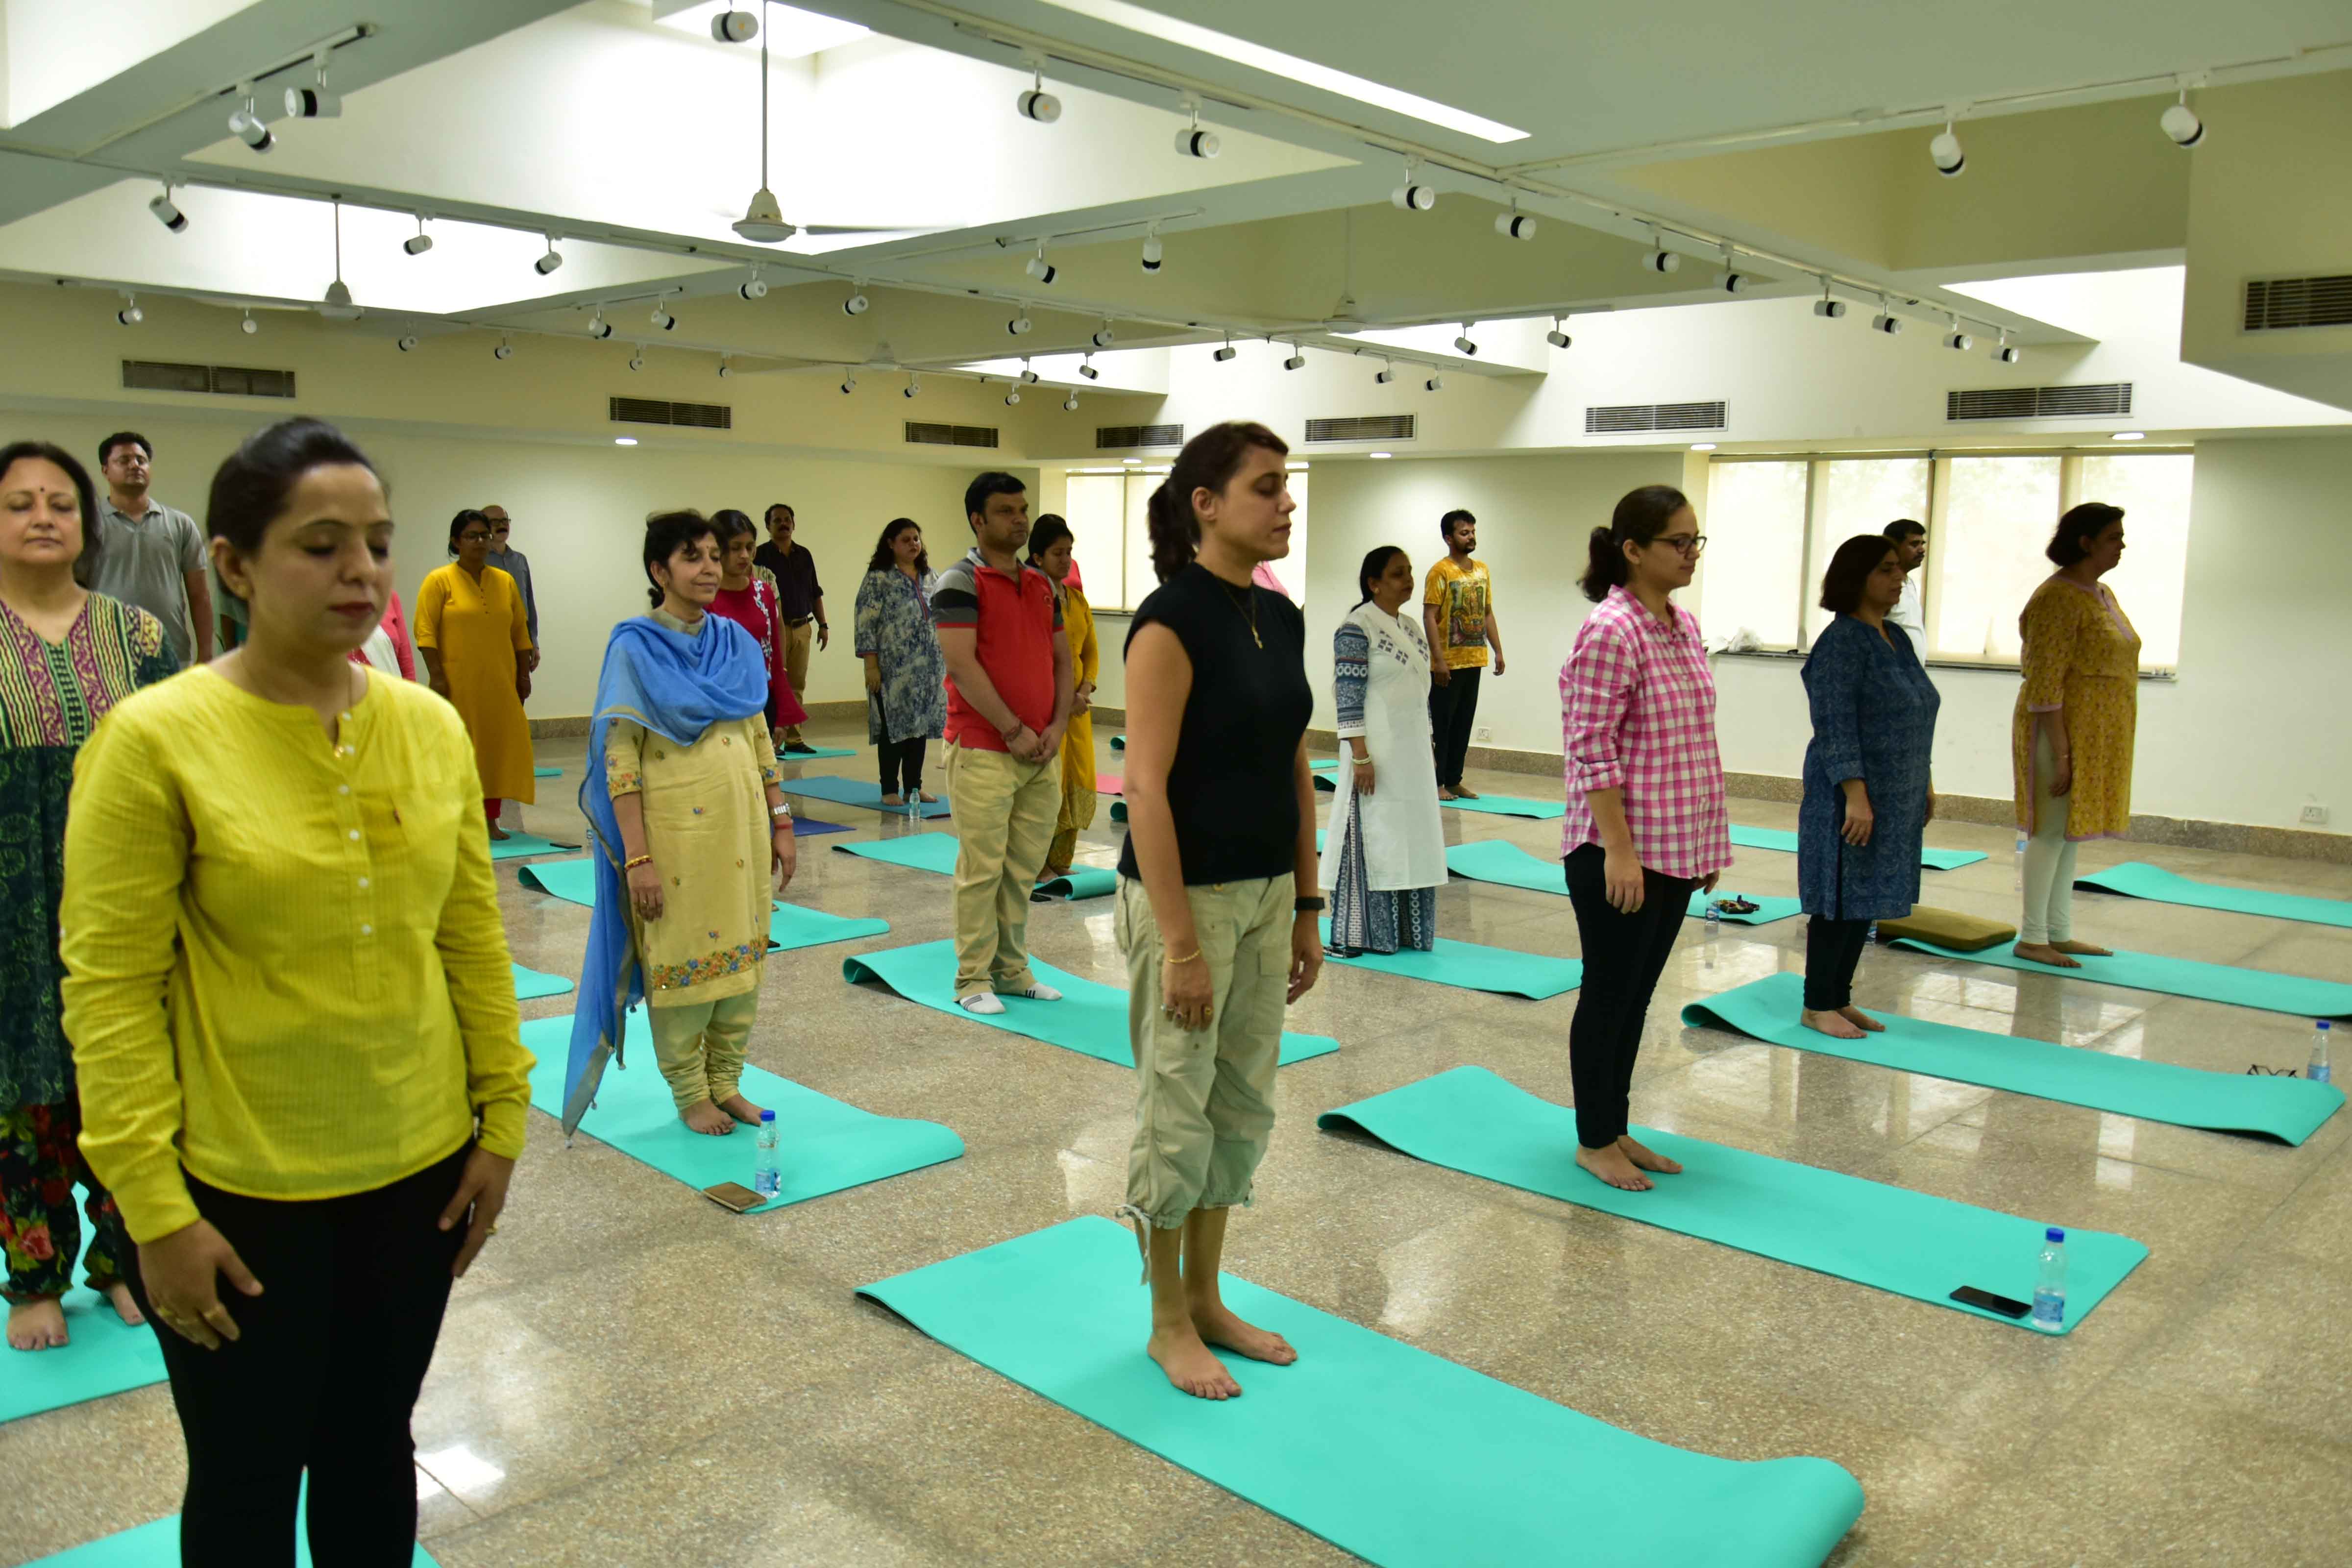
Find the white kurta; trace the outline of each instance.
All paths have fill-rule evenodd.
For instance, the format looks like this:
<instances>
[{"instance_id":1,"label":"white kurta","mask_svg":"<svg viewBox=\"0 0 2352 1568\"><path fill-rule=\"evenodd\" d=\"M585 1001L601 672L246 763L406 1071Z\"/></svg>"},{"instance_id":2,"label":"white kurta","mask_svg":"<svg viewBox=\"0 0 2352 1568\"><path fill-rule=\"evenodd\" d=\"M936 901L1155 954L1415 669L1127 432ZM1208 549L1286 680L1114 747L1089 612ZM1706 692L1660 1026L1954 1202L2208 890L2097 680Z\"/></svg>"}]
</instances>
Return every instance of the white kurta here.
<instances>
[{"instance_id":1,"label":"white kurta","mask_svg":"<svg viewBox=\"0 0 2352 1568\"><path fill-rule=\"evenodd\" d=\"M1349 816L1355 812L1360 823L1369 888L1381 892L1442 886L1448 879L1429 719L1430 650L1417 616L1394 616L1367 603L1346 617L1365 633L1370 653L1360 723L1340 718L1341 762L1321 872L1324 887L1334 887ZM1355 794L1349 737L1363 736L1375 770L1374 790L1369 796Z\"/></svg>"}]
</instances>

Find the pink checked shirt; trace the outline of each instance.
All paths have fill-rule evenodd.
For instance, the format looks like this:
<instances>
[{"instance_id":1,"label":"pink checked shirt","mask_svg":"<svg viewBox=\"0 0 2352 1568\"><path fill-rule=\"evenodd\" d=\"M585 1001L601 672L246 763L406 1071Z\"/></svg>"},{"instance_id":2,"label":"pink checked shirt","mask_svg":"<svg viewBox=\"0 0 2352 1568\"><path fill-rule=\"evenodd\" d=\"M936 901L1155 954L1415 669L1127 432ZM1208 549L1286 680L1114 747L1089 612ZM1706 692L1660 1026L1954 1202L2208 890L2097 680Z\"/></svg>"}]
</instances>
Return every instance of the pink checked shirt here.
<instances>
[{"instance_id":1,"label":"pink checked shirt","mask_svg":"<svg viewBox=\"0 0 2352 1568\"><path fill-rule=\"evenodd\" d=\"M1727 867L1732 860L1722 770L1715 732L1716 692L1696 619L1676 605L1676 628L1669 631L1622 586L1615 587L1583 623L1560 677L1567 809L1563 826L1562 854L1600 840L1586 792L1614 787L1622 789L1625 816L1642 866L1675 878L1699 879Z\"/></svg>"}]
</instances>

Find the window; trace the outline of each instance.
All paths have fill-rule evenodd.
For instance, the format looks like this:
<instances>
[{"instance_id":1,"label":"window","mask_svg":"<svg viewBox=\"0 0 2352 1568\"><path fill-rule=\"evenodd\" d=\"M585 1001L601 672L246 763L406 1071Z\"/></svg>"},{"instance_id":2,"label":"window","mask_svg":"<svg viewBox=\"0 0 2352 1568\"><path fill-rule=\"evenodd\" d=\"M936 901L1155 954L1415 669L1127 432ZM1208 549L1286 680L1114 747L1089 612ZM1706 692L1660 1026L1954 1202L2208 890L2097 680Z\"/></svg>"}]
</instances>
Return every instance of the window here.
<instances>
[{"instance_id":1,"label":"window","mask_svg":"<svg viewBox=\"0 0 2352 1568\"><path fill-rule=\"evenodd\" d=\"M1849 538L1862 534L1882 536L1886 524L1901 517L1925 521L1929 516L1930 461L1924 458L1881 459L1833 459L1819 466L1826 470L1826 482L1816 483L1815 520L1801 590L1807 646L1826 628L1833 616L1819 606L1820 588L1832 554Z\"/></svg>"},{"instance_id":2,"label":"window","mask_svg":"<svg viewBox=\"0 0 2352 1568\"><path fill-rule=\"evenodd\" d=\"M2015 661L2021 651L2018 617L2027 599L2053 569L2042 552L2061 510L2063 458L2056 456L1958 458L1948 460L1946 500L1929 537L1932 592L1927 609L1931 653L1944 657Z\"/></svg>"},{"instance_id":3,"label":"window","mask_svg":"<svg viewBox=\"0 0 2352 1568\"><path fill-rule=\"evenodd\" d=\"M2194 458L2188 454L2102 455L2083 458L2072 502L2102 501L2125 509L2126 553L2119 566L2105 578L2142 639L2141 663L2147 668L2173 668L2179 662Z\"/></svg>"},{"instance_id":4,"label":"window","mask_svg":"<svg viewBox=\"0 0 2352 1568\"><path fill-rule=\"evenodd\" d=\"M1700 622L1709 635L1720 638L1745 627L1766 647L1790 648L1798 643L1797 600L1788 577L1804 554L1811 464L1802 461L1732 461L1712 464L1708 509L1704 530L1709 537L1701 591Z\"/></svg>"},{"instance_id":5,"label":"window","mask_svg":"<svg viewBox=\"0 0 2352 1568\"><path fill-rule=\"evenodd\" d=\"M1073 471L1067 475L1065 507L1074 537L1073 547L1091 606L1098 610L1131 611L1159 585L1152 563L1148 522L1148 500L1168 475L1165 468L1140 468L1115 473ZM1304 604L1308 532L1308 470L1301 466L1291 468L1289 487L1295 504L1288 556L1270 565L1295 603Z\"/></svg>"}]
</instances>

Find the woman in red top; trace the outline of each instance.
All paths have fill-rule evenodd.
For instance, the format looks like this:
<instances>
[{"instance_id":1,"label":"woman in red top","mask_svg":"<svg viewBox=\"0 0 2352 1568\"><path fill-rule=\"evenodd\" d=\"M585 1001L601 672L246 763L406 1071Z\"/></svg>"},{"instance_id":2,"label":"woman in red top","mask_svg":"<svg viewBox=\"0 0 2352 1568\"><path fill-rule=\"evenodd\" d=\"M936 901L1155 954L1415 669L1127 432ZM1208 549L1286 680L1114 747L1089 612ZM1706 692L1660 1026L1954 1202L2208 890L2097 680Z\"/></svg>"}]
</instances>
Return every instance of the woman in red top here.
<instances>
[{"instance_id":1,"label":"woman in red top","mask_svg":"<svg viewBox=\"0 0 2352 1568\"><path fill-rule=\"evenodd\" d=\"M777 736L806 721L806 713L794 696L785 671L783 624L772 581L755 574L753 558L759 530L746 512L730 509L715 512L711 519L722 553L723 573L720 589L709 609L745 627L759 647L769 677L769 700L766 715L772 733Z\"/></svg>"}]
</instances>

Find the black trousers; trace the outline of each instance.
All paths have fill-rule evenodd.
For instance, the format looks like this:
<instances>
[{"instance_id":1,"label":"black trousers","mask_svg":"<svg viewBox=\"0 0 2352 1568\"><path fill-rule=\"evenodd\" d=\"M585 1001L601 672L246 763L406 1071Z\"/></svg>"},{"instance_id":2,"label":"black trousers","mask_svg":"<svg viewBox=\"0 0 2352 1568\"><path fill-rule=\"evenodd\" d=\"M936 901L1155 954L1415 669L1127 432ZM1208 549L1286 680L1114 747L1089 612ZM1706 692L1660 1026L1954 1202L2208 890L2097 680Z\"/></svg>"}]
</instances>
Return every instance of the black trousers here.
<instances>
[{"instance_id":1,"label":"black trousers","mask_svg":"<svg viewBox=\"0 0 2352 1568\"><path fill-rule=\"evenodd\" d=\"M1475 722L1482 668L1454 669L1447 682L1440 684L1433 679L1430 694L1433 742L1438 784L1448 790L1460 784Z\"/></svg>"},{"instance_id":2,"label":"black trousers","mask_svg":"<svg viewBox=\"0 0 2352 1568\"><path fill-rule=\"evenodd\" d=\"M129 1280L160 1342L187 1449L189 1472L180 1534L184 1568L292 1568L297 1493L309 1472L307 1530L312 1562L339 1568L409 1568L418 1522L410 1419L437 1338L466 1226L439 1231L438 1217L458 1184L469 1148L383 1188L326 1200L285 1203L241 1196L185 1178L199 1212L225 1237L265 1289L249 1298L222 1279L218 1289L241 1337L207 1352L161 1325L135 1265Z\"/></svg>"},{"instance_id":3,"label":"black trousers","mask_svg":"<svg viewBox=\"0 0 2352 1568\"><path fill-rule=\"evenodd\" d=\"M904 741L881 742L877 747L879 760L880 787L883 794L919 795L927 745L926 738L919 736Z\"/></svg>"},{"instance_id":4,"label":"black trousers","mask_svg":"<svg viewBox=\"0 0 2352 1568\"><path fill-rule=\"evenodd\" d=\"M1585 845L1570 853L1564 860L1565 876L1581 942L1583 973L1570 1030L1570 1068L1580 1143L1588 1148L1604 1148L1627 1133L1630 1082L1652 996L1687 912L1688 900L1698 879L1669 877L1645 868L1642 909L1628 915L1611 906L1606 896L1603 851L1598 845Z\"/></svg>"},{"instance_id":5,"label":"black trousers","mask_svg":"<svg viewBox=\"0 0 2352 1568\"><path fill-rule=\"evenodd\" d=\"M1853 982L1862 955L1867 945L1871 921L1867 920L1832 920L1817 915L1810 917L1807 931L1803 1007L1813 1012L1836 1011L1851 1005Z\"/></svg>"}]
</instances>

